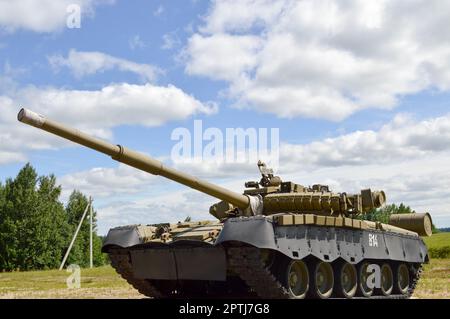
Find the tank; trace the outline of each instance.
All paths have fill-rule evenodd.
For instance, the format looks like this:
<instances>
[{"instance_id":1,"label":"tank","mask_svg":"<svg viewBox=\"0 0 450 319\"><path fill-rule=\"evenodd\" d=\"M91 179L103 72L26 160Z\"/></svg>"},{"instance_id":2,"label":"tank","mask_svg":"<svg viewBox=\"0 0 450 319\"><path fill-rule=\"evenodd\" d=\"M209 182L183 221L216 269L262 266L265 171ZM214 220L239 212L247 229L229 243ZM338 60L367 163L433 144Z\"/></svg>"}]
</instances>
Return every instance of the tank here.
<instances>
[{"instance_id":1,"label":"tank","mask_svg":"<svg viewBox=\"0 0 450 319\"><path fill-rule=\"evenodd\" d=\"M209 211L216 220L171 222L149 225L129 225L109 229L101 251L107 253L115 270L141 293L152 298L230 298L300 299L307 298L407 298L411 296L419 279L423 264L428 262L428 249L419 235L431 235L431 218L428 213L418 214L392 215L389 224L362 220L361 214L385 204L386 196L384 192L365 189L356 194L333 193L327 185L316 184L310 187L283 180L262 162L257 163L261 176L260 181L248 181L242 194L227 189L166 166L152 158L119 145L110 144L26 109L20 109L18 120L110 156L114 160L155 175L159 175L217 198L220 202L213 204ZM159 214L153 211L148 214Z\"/></svg>"}]
</instances>

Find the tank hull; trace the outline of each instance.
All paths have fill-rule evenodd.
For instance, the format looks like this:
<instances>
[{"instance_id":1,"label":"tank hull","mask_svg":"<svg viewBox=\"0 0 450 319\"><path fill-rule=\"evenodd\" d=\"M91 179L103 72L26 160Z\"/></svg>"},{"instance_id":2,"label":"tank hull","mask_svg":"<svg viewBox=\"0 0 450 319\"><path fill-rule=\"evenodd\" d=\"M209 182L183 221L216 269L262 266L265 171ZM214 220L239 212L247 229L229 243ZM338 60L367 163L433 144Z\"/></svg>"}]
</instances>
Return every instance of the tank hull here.
<instances>
[{"instance_id":1,"label":"tank hull","mask_svg":"<svg viewBox=\"0 0 450 319\"><path fill-rule=\"evenodd\" d=\"M399 265L406 265L409 270L409 290L400 294L390 293L386 298L402 297L406 298L411 295L420 274L421 265L429 260L427 249L420 237L373 229L357 229L342 227L329 227L317 225L280 225L271 218L263 216L228 219L214 241L207 242L203 240L184 239L165 242L147 242L139 235L138 226L123 227L111 230L106 238L103 250L109 254L115 268L132 284L149 297L219 297L224 296L274 298L293 298L283 277L283 264L293 261L304 262L309 268L321 262L331 265L334 269L344 262L358 267L366 261L381 266L389 262L394 272ZM271 262L267 261L267 252L274 256ZM117 262L117 258L122 258L122 264ZM370 297L376 297L376 290ZM188 227L185 232L193 230ZM142 288L147 285L147 290Z\"/></svg>"}]
</instances>

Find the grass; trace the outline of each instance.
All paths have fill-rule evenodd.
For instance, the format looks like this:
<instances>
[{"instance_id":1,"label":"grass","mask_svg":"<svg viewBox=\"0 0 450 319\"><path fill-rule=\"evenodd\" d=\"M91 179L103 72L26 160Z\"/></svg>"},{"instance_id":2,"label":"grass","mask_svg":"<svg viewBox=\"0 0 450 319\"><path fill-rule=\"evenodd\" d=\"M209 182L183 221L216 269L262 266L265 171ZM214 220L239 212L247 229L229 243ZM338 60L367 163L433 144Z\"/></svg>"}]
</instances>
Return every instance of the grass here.
<instances>
[{"instance_id":1,"label":"grass","mask_svg":"<svg viewBox=\"0 0 450 319\"><path fill-rule=\"evenodd\" d=\"M419 298L439 298L450 299L450 259L431 259L429 264L424 266L424 271L414 294L414 297Z\"/></svg>"},{"instance_id":2,"label":"grass","mask_svg":"<svg viewBox=\"0 0 450 319\"><path fill-rule=\"evenodd\" d=\"M140 294L130 286L109 266L98 267L98 268L81 270L81 288L77 289L67 289L66 280L70 273L56 270L4 273L0 273L0 298L143 298L144 296ZM423 274L413 297L416 298L443 298L450 299L450 259L431 259L430 264L425 265Z\"/></svg>"},{"instance_id":3,"label":"grass","mask_svg":"<svg viewBox=\"0 0 450 319\"><path fill-rule=\"evenodd\" d=\"M450 232L444 232L440 233L434 234L432 236L428 237L424 237L424 240L426 244L429 248L438 248L448 246L450 246Z\"/></svg>"},{"instance_id":4,"label":"grass","mask_svg":"<svg viewBox=\"0 0 450 319\"><path fill-rule=\"evenodd\" d=\"M142 296L117 274L112 267L107 266L90 269L81 269L81 287L78 289L71 289L67 288L66 280L72 274L68 272L55 270L39 271L0 273L0 298L142 298Z\"/></svg>"},{"instance_id":5,"label":"grass","mask_svg":"<svg viewBox=\"0 0 450 319\"><path fill-rule=\"evenodd\" d=\"M450 258L450 232L444 232L440 233L434 234L430 237L425 237L424 240L429 250L429 253L432 258Z\"/></svg>"}]
</instances>

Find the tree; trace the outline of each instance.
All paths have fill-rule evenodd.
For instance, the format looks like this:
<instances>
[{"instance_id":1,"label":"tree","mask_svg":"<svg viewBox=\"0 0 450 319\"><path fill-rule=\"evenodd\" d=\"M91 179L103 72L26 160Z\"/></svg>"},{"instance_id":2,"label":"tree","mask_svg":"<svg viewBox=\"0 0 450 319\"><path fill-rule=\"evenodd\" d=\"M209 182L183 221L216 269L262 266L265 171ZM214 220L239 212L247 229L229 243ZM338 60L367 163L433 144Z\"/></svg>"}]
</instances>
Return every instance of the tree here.
<instances>
[{"instance_id":1,"label":"tree","mask_svg":"<svg viewBox=\"0 0 450 319\"><path fill-rule=\"evenodd\" d=\"M66 239L67 227L63 206L58 200L61 190L56 184L56 179L53 175L38 177L34 169L30 164L26 164L19 172L15 180L7 179L3 193L2 221L0 232L0 265L2 269L13 270L18 269L22 270L55 268L60 259Z\"/></svg>"},{"instance_id":2,"label":"tree","mask_svg":"<svg viewBox=\"0 0 450 319\"><path fill-rule=\"evenodd\" d=\"M6 208L5 188L0 182L0 271L1 271L7 268L7 258L6 260L7 252L7 241L6 241L8 233L7 231L8 227L9 220L5 210Z\"/></svg>"},{"instance_id":3,"label":"tree","mask_svg":"<svg viewBox=\"0 0 450 319\"><path fill-rule=\"evenodd\" d=\"M398 207L396 204L387 205L381 208L375 209L373 209L366 213L361 215L361 219L372 221L375 221L384 223L388 223L389 219L392 214L396 214L413 213L413 212L409 206L405 206L402 202Z\"/></svg>"},{"instance_id":4,"label":"tree","mask_svg":"<svg viewBox=\"0 0 450 319\"><path fill-rule=\"evenodd\" d=\"M8 179L5 184L4 197L5 201L3 211L3 215L0 244L2 252L2 269L9 270L13 270L19 268L23 265L23 258L24 254L20 251L23 247L24 235L20 231L25 219L37 209L35 203L37 200L35 189L37 181L37 174L31 166L27 163L19 172L14 180Z\"/></svg>"},{"instance_id":5,"label":"tree","mask_svg":"<svg viewBox=\"0 0 450 319\"><path fill-rule=\"evenodd\" d=\"M73 235L75 229L87 204L87 198L79 192L73 192L66 209L60 201L61 187L56 184L56 179L54 175L43 176L39 177L34 168L28 163L22 168L14 179L8 178L3 186L0 182L0 271L25 270L54 268L58 267ZM85 220L69 260L82 266L87 266L89 262L89 221ZM105 263L105 255L101 253L101 239L94 233L93 239L94 255L94 265L101 265Z\"/></svg>"}]
</instances>

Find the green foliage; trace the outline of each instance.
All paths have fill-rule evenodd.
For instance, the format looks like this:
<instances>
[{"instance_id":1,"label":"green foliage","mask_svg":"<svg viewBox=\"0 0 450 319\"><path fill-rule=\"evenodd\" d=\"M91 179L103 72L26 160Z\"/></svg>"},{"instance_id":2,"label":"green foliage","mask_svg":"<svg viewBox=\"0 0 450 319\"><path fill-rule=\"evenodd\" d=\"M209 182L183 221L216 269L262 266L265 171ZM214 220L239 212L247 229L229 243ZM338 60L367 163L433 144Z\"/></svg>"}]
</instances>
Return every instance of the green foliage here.
<instances>
[{"instance_id":1,"label":"green foliage","mask_svg":"<svg viewBox=\"0 0 450 319\"><path fill-rule=\"evenodd\" d=\"M443 259L450 258L450 246L446 246L444 247L434 248L430 248L429 251L430 257L433 258L439 258Z\"/></svg>"},{"instance_id":2,"label":"green foliage","mask_svg":"<svg viewBox=\"0 0 450 319\"><path fill-rule=\"evenodd\" d=\"M413 212L409 206L405 206L402 202L400 205L393 204L384 206L384 207L377 209L373 209L366 213L361 215L360 218L366 220L379 222L384 223L388 223L389 219L392 214L398 214L413 213Z\"/></svg>"},{"instance_id":3,"label":"green foliage","mask_svg":"<svg viewBox=\"0 0 450 319\"><path fill-rule=\"evenodd\" d=\"M429 250L430 256L432 258L450 258L450 233L446 232L440 232L429 237L425 237L424 240Z\"/></svg>"},{"instance_id":4,"label":"green foliage","mask_svg":"<svg viewBox=\"0 0 450 319\"><path fill-rule=\"evenodd\" d=\"M0 271L43 269L57 268L68 245L78 222L84 210L83 204L88 202L85 196L78 192L73 193L66 209L60 201L61 187L56 185L56 178L52 175L39 177L34 169L30 164L26 164L19 172L15 179L7 179L4 185L0 184ZM80 242L76 241L77 249L70 256L72 262L77 263L81 266L85 266L89 259L88 245L89 241L89 227L87 223L80 232ZM105 264L105 257L100 253L101 241L95 233L94 240L94 256L96 265Z\"/></svg>"}]
</instances>

